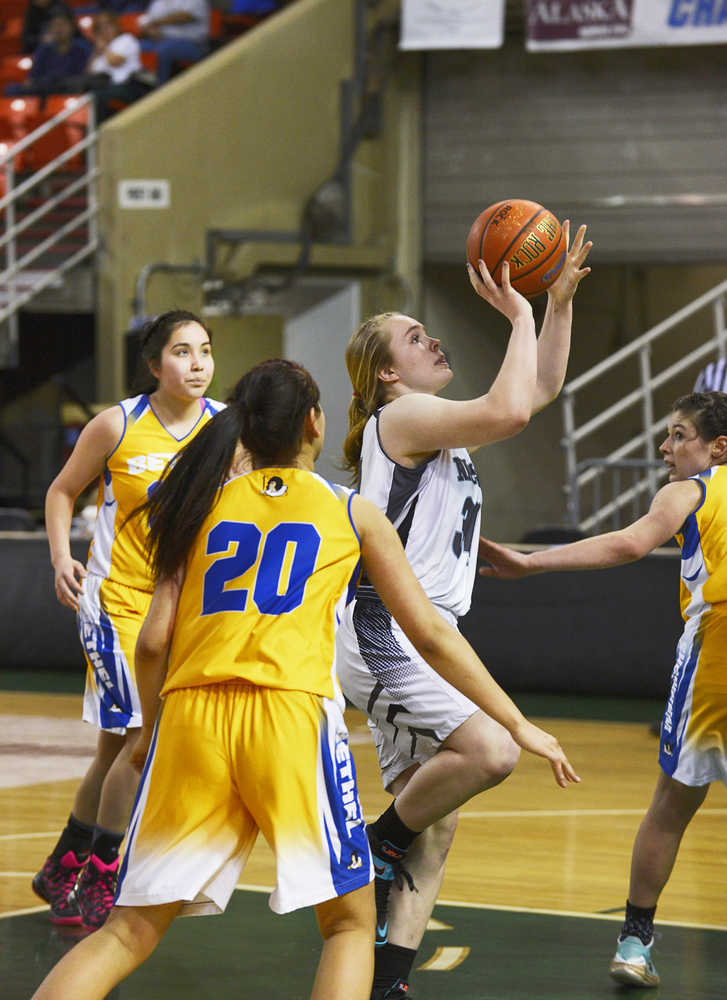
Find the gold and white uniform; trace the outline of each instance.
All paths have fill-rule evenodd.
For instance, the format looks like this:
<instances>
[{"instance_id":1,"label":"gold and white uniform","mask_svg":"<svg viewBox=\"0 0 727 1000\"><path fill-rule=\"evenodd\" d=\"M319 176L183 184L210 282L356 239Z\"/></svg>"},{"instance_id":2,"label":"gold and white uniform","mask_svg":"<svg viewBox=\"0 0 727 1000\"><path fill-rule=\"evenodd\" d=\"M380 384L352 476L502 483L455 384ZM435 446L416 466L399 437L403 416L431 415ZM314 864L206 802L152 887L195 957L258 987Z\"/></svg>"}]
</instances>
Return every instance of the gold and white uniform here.
<instances>
[{"instance_id":1,"label":"gold and white uniform","mask_svg":"<svg viewBox=\"0 0 727 1000\"><path fill-rule=\"evenodd\" d=\"M659 760L664 773L687 785L699 786L718 780L727 783L727 466L716 466L693 478L702 486L703 496L700 505L686 520L676 537L682 549L680 595L681 608L685 626L677 648L677 659L672 675L671 690L662 723Z\"/></svg>"},{"instance_id":2,"label":"gold and white uniform","mask_svg":"<svg viewBox=\"0 0 727 1000\"><path fill-rule=\"evenodd\" d=\"M285 468L254 471L227 481L191 549L176 614L162 708L130 822L117 891L118 904L142 906L184 900L183 914L200 914L224 911L260 829L277 857L277 884L269 905L278 913L318 903L368 884L373 874L336 673L334 635L358 577L360 544L350 516L351 492L305 470Z\"/></svg>"},{"instance_id":3,"label":"gold and white uniform","mask_svg":"<svg viewBox=\"0 0 727 1000\"><path fill-rule=\"evenodd\" d=\"M134 676L133 656L137 637L149 605L153 588L145 551L146 531L143 521L138 517L125 524L128 515L145 500L168 463L225 404L209 399L201 398L199 420L183 438L176 438L159 420L147 395L143 394L119 402L124 416L124 427L119 441L108 457L99 484L97 516L78 613L78 629L87 664L83 719L104 730L122 734L127 727L141 726L140 706Z\"/></svg>"}]
</instances>

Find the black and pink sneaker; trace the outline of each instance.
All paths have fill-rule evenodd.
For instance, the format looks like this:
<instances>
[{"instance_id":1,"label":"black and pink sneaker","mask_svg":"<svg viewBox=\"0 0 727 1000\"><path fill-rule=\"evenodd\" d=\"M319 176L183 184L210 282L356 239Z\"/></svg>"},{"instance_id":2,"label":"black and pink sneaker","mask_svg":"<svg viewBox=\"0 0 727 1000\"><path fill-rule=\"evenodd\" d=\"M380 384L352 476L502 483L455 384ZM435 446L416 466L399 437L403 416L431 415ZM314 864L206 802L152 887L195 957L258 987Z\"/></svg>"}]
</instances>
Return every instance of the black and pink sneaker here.
<instances>
[{"instance_id":1,"label":"black and pink sneaker","mask_svg":"<svg viewBox=\"0 0 727 1000\"><path fill-rule=\"evenodd\" d=\"M61 858L48 857L42 869L32 880L32 888L39 897L50 904L50 922L61 925L82 923L80 913L71 894L86 863L86 860L79 860L75 853L69 849Z\"/></svg>"},{"instance_id":2,"label":"black and pink sneaker","mask_svg":"<svg viewBox=\"0 0 727 1000\"><path fill-rule=\"evenodd\" d=\"M80 875L72 896L78 906L82 925L85 929L93 931L99 928L104 924L113 905L119 862L117 857L113 863L107 865L97 856L92 854Z\"/></svg>"}]
</instances>

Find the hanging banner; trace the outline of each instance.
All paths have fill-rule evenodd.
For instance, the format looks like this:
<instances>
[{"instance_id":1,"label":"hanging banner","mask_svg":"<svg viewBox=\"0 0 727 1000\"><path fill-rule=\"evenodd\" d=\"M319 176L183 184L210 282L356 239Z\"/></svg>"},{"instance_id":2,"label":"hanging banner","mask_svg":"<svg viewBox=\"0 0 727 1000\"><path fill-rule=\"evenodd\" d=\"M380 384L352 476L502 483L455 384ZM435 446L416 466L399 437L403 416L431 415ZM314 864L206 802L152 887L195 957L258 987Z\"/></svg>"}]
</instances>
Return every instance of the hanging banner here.
<instances>
[{"instance_id":1,"label":"hanging banner","mask_svg":"<svg viewBox=\"0 0 727 1000\"><path fill-rule=\"evenodd\" d=\"M527 0L526 49L533 51L660 46L670 45L723 44L727 41L727 0Z\"/></svg>"},{"instance_id":2,"label":"hanging banner","mask_svg":"<svg viewBox=\"0 0 727 1000\"><path fill-rule=\"evenodd\" d=\"M499 48L503 43L505 0L402 0L400 48L408 50Z\"/></svg>"}]
</instances>

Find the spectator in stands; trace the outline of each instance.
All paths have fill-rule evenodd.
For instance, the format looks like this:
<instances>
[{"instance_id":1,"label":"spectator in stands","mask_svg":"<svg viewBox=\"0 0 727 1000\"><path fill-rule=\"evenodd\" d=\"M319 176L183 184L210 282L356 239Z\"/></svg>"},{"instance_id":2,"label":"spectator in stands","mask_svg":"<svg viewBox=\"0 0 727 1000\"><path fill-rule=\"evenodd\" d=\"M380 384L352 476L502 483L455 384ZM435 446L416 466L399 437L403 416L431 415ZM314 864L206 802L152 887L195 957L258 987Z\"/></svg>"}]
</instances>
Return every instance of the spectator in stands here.
<instances>
[{"instance_id":1,"label":"spectator in stands","mask_svg":"<svg viewBox=\"0 0 727 1000\"><path fill-rule=\"evenodd\" d=\"M111 11L117 14L129 12L141 12L147 5L145 0L100 0L98 6L105 10Z\"/></svg>"},{"instance_id":2,"label":"spectator in stands","mask_svg":"<svg viewBox=\"0 0 727 1000\"><path fill-rule=\"evenodd\" d=\"M68 6L61 0L29 0L25 13L22 31L22 52L28 54L34 53L43 40L52 16L59 11L65 12L69 18L73 16Z\"/></svg>"},{"instance_id":3,"label":"spectator in stands","mask_svg":"<svg viewBox=\"0 0 727 1000\"><path fill-rule=\"evenodd\" d=\"M62 10L57 10L51 17L48 28L48 40L42 43L33 56L33 64L25 82L9 84L5 89L5 95L47 94L64 90L64 81L69 77L84 73L90 54L90 47L85 40L75 37L75 22L71 15Z\"/></svg>"},{"instance_id":4,"label":"spectator in stands","mask_svg":"<svg viewBox=\"0 0 727 1000\"><path fill-rule=\"evenodd\" d=\"M704 367L697 377L694 387L694 392L703 392L716 391L727 392L727 358L721 356L716 360L709 363Z\"/></svg>"},{"instance_id":5,"label":"spectator in stands","mask_svg":"<svg viewBox=\"0 0 727 1000\"><path fill-rule=\"evenodd\" d=\"M261 17L269 14L279 9L282 5L282 0L229 0L228 12L234 14L246 14Z\"/></svg>"},{"instance_id":6,"label":"spectator in stands","mask_svg":"<svg viewBox=\"0 0 727 1000\"><path fill-rule=\"evenodd\" d=\"M95 98L97 123L103 121L114 112L114 103L130 104L149 91L149 85L142 79L141 49L139 41L134 35L122 32L116 14L109 9L94 14L93 25L94 50L87 66L87 86L83 88L92 90Z\"/></svg>"},{"instance_id":7,"label":"spectator in stands","mask_svg":"<svg viewBox=\"0 0 727 1000\"><path fill-rule=\"evenodd\" d=\"M157 55L156 75L159 83L164 83L171 78L176 63L191 63L201 60L209 51L209 24L210 10L207 0L152 0L146 12L139 17L139 24L143 40L142 49L155 51Z\"/></svg>"}]
</instances>

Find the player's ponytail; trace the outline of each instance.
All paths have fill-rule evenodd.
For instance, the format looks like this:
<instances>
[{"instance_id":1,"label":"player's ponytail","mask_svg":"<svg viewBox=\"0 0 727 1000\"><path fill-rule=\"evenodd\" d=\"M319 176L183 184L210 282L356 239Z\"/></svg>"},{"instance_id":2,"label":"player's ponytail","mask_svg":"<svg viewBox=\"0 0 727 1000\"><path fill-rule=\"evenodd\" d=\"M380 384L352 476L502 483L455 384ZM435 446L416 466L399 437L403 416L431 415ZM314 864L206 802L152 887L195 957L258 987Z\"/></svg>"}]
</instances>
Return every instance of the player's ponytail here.
<instances>
[{"instance_id":1,"label":"player's ponytail","mask_svg":"<svg viewBox=\"0 0 727 1000\"><path fill-rule=\"evenodd\" d=\"M359 466L364 428L369 418L384 402L385 387L378 376L379 372L391 362L390 336L388 328L388 320L398 314L391 312L375 315L362 323L350 339L346 352L346 363L353 390L353 395L348 411L349 431L343 443L343 463L345 468L351 471L354 482L359 483Z\"/></svg>"}]
</instances>

